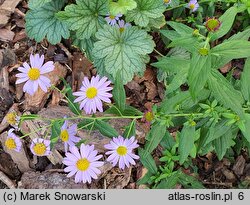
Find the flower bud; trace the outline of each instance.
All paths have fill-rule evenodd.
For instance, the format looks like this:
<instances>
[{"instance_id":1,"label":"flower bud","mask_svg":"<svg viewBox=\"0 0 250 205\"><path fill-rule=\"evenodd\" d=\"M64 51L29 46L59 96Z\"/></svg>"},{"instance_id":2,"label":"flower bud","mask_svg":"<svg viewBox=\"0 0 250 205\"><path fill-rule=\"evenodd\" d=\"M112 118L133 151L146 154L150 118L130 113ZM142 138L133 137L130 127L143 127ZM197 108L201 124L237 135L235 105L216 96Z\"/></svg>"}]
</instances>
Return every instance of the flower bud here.
<instances>
[{"instance_id":1,"label":"flower bud","mask_svg":"<svg viewBox=\"0 0 250 205\"><path fill-rule=\"evenodd\" d=\"M199 36L199 30L197 29L196 28L193 32L193 36Z\"/></svg>"},{"instance_id":2,"label":"flower bud","mask_svg":"<svg viewBox=\"0 0 250 205\"><path fill-rule=\"evenodd\" d=\"M209 51L209 49L207 48L200 48L199 50L199 54L203 56L204 56L208 55Z\"/></svg>"},{"instance_id":3,"label":"flower bud","mask_svg":"<svg viewBox=\"0 0 250 205\"><path fill-rule=\"evenodd\" d=\"M208 31L212 31L213 32L217 31L220 27L221 26L221 22L217 19L214 17L212 18L208 18L205 24L206 27Z\"/></svg>"}]
</instances>

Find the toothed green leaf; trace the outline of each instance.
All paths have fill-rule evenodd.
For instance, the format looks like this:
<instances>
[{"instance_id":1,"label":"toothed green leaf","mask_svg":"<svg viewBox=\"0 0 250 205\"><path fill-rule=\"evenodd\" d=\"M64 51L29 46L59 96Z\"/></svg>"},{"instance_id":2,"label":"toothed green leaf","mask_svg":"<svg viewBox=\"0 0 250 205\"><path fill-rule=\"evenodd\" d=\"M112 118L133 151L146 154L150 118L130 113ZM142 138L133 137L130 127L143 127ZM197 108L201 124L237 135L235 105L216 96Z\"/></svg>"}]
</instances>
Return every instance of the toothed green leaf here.
<instances>
[{"instance_id":1,"label":"toothed green leaf","mask_svg":"<svg viewBox=\"0 0 250 205\"><path fill-rule=\"evenodd\" d=\"M69 38L70 34L67 25L63 22L55 17L55 14L64 6L65 2L64 0L54 0L54 1L44 4L43 6L33 10L31 10L27 12L25 18L26 22L26 26L25 24L27 34L30 38L34 39L38 42L42 41L45 37L46 37L48 41L52 44L55 44L60 42L62 38L66 38L65 39Z\"/></svg>"},{"instance_id":2,"label":"toothed green leaf","mask_svg":"<svg viewBox=\"0 0 250 205\"><path fill-rule=\"evenodd\" d=\"M119 70L124 84L125 84L133 79L135 73L143 72L145 68L145 64L144 60L146 55L152 52L155 44L152 40L152 37L148 35L146 31L140 29L134 26L127 27L123 32L120 32L119 28L106 25L101 29L97 32L96 37L99 41L97 41L94 45L93 53L95 57L95 61L94 62L96 66L98 71L102 73L104 69L108 73L115 79ZM103 59L103 64L100 64L98 59Z\"/></svg>"},{"instance_id":3,"label":"toothed green leaf","mask_svg":"<svg viewBox=\"0 0 250 205\"><path fill-rule=\"evenodd\" d=\"M150 20L159 18L163 16L163 12L165 11L165 7L162 0L136 0L137 6L136 8L128 12L126 16L126 20L130 22L134 21L136 25L138 25L142 27L146 27L150 22Z\"/></svg>"},{"instance_id":4,"label":"toothed green leaf","mask_svg":"<svg viewBox=\"0 0 250 205\"><path fill-rule=\"evenodd\" d=\"M96 33L98 29L102 27L106 22L103 16L105 16L108 12L108 0L77 0L75 4L71 4L65 7L65 11L62 11L57 14L57 18L58 18L64 22L66 22L71 30L76 31L76 37L79 39L88 39Z\"/></svg>"}]
</instances>

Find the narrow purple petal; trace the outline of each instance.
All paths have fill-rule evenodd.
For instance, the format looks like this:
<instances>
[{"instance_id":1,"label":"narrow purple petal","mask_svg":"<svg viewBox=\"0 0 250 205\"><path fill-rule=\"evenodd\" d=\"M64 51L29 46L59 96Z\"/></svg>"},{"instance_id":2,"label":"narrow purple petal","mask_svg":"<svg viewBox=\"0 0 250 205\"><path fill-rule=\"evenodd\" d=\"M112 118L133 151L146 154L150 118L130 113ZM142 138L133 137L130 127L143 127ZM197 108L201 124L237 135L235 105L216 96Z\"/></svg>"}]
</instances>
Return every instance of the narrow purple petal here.
<instances>
[{"instance_id":1,"label":"narrow purple petal","mask_svg":"<svg viewBox=\"0 0 250 205\"><path fill-rule=\"evenodd\" d=\"M23 77L25 78L21 78L16 81L16 84L19 84L29 80L29 78L27 77Z\"/></svg>"}]
</instances>

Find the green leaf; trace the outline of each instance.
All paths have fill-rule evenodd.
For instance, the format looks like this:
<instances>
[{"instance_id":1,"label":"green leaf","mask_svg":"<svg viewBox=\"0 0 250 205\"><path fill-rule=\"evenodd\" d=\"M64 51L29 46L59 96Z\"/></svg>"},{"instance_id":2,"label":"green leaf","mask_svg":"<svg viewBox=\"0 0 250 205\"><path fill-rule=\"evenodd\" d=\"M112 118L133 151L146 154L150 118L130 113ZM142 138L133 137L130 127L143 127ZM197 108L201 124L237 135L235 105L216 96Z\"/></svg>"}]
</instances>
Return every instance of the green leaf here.
<instances>
[{"instance_id":1,"label":"green leaf","mask_svg":"<svg viewBox=\"0 0 250 205\"><path fill-rule=\"evenodd\" d=\"M36 9L41 7L47 3L53 1L51 0L29 0L28 3L28 7L31 9Z\"/></svg>"},{"instance_id":2,"label":"green leaf","mask_svg":"<svg viewBox=\"0 0 250 205\"><path fill-rule=\"evenodd\" d=\"M160 32L163 36L171 40L171 41L175 40L182 37L181 36L178 32L177 32L173 30L162 30L161 28Z\"/></svg>"},{"instance_id":3,"label":"green leaf","mask_svg":"<svg viewBox=\"0 0 250 205\"><path fill-rule=\"evenodd\" d=\"M246 40L247 41L250 37L250 28L247 29L241 32L238 32L238 33L231 36L228 40Z\"/></svg>"},{"instance_id":4,"label":"green leaf","mask_svg":"<svg viewBox=\"0 0 250 205\"><path fill-rule=\"evenodd\" d=\"M78 39L88 39L96 33L98 29L102 27L106 22L103 16L105 16L108 12L108 6L109 0L77 0L75 4L71 4L65 7L65 11L60 12L55 16L64 22L66 22L71 30L76 31L76 35Z\"/></svg>"},{"instance_id":5,"label":"green leaf","mask_svg":"<svg viewBox=\"0 0 250 205\"><path fill-rule=\"evenodd\" d=\"M122 14L126 14L127 12L128 11L133 9L136 8L137 4L134 0L119 0L116 2L110 2L110 13L113 15Z\"/></svg>"},{"instance_id":6,"label":"green leaf","mask_svg":"<svg viewBox=\"0 0 250 205\"><path fill-rule=\"evenodd\" d=\"M126 127L126 128L123 134L124 139L125 138L129 138L133 136L135 136L136 130L136 126L135 128L136 124L136 121L134 120L127 126Z\"/></svg>"},{"instance_id":7,"label":"green leaf","mask_svg":"<svg viewBox=\"0 0 250 205\"><path fill-rule=\"evenodd\" d=\"M139 147L138 151L140 158L140 160L144 167L148 169L152 174L156 174L157 172L157 167L155 162L152 156L151 155L151 154L140 148Z\"/></svg>"},{"instance_id":8,"label":"green leaf","mask_svg":"<svg viewBox=\"0 0 250 205\"><path fill-rule=\"evenodd\" d=\"M149 28L153 27L159 29L163 27L166 23L165 16L160 16L162 17L159 17L155 19L150 19L148 26Z\"/></svg>"},{"instance_id":9,"label":"green leaf","mask_svg":"<svg viewBox=\"0 0 250 205\"><path fill-rule=\"evenodd\" d=\"M66 82L66 80L62 78L61 80L63 81L65 88L65 93L67 97L68 103L68 105L70 109L73 113L77 115L81 115L81 111L79 107L79 104L78 103L74 103L75 97L73 95L72 89L70 85Z\"/></svg>"},{"instance_id":10,"label":"green leaf","mask_svg":"<svg viewBox=\"0 0 250 205\"><path fill-rule=\"evenodd\" d=\"M93 59L95 60L93 60L95 67L98 71L98 73L100 76L104 76L106 77L113 82L114 82L114 78L110 73L109 74L105 68L105 58L99 58L101 59L96 58L94 54L93 55ZM92 52L93 54L93 49Z\"/></svg>"},{"instance_id":11,"label":"green leaf","mask_svg":"<svg viewBox=\"0 0 250 205\"><path fill-rule=\"evenodd\" d=\"M161 182L155 187L158 189L174 189L172 188L176 187L177 184L179 180L180 172L176 171L178 172L175 172L171 174L170 175L170 176L165 179L161 180Z\"/></svg>"},{"instance_id":12,"label":"green leaf","mask_svg":"<svg viewBox=\"0 0 250 205\"><path fill-rule=\"evenodd\" d=\"M191 156L189 157L195 158L197 153L197 149L195 145L194 145L192 149L191 150L189 155Z\"/></svg>"},{"instance_id":13,"label":"green leaf","mask_svg":"<svg viewBox=\"0 0 250 205\"><path fill-rule=\"evenodd\" d=\"M215 126L211 126L208 132L208 136L204 142L204 145L202 146L205 146L214 140L215 140L226 134L228 131L232 129L232 127L227 125L228 120L224 120L226 119L219 121Z\"/></svg>"},{"instance_id":14,"label":"green leaf","mask_svg":"<svg viewBox=\"0 0 250 205\"><path fill-rule=\"evenodd\" d=\"M114 105L111 106L111 107L104 111L104 114L113 114L118 116L122 116L122 114L120 110Z\"/></svg>"},{"instance_id":15,"label":"green leaf","mask_svg":"<svg viewBox=\"0 0 250 205\"><path fill-rule=\"evenodd\" d=\"M220 68L233 59L236 59L250 57L250 43L249 41L241 40L231 40L222 43L211 49L211 55L213 55L213 57L212 61L215 68Z\"/></svg>"},{"instance_id":16,"label":"green leaf","mask_svg":"<svg viewBox=\"0 0 250 205\"><path fill-rule=\"evenodd\" d=\"M188 81L189 87L191 94L194 98L197 96L204 87L207 81L209 73L211 70L211 57L209 53L207 56L201 56L200 54L196 53L194 53L192 59L191 58L191 63L188 75Z\"/></svg>"},{"instance_id":17,"label":"green leaf","mask_svg":"<svg viewBox=\"0 0 250 205\"><path fill-rule=\"evenodd\" d=\"M245 130L240 129L242 130L241 131L243 135L248 142L250 142L250 114L246 113L245 112L243 119L242 119L244 123L245 127Z\"/></svg>"},{"instance_id":18,"label":"green leaf","mask_svg":"<svg viewBox=\"0 0 250 205\"><path fill-rule=\"evenodd\" d=\"M147 184L151 184L152 183L151 176L152 178L152 173L148 171L143 177L144 178L139 179L136 183L137 183L137 185Z\"/></svg>"},{"instance_id":19,"label":"green leaf","mask_svg":"<svg viewBox=\"0 0 250 205\"><path fill-rule=\"evenodd\" d=\"M92 52L94 45L94 44L96 41L97 40L93 37L92 37L88 39L79 39L75 36L77 35L72 35L74 36L71 36L73 42L72 43L72 44L80 49L85 55L89 60L93 61L94 59L94 57Z\"/></svg>"},{"instance_id":20,"label":"green leaf","mask_svg":"<svg viewBox=\"0 0 250 205\"><path fill-rule=\"evenodd\" d=\"M70 35L69 29L65 23L57 19L55 16L56 13L61 10L65 3L65 0L54 0L43 5L43 6L33 10L30 10L26 13L25 18L26 23L25 25L25 29L27 34L31 39L35 39L38 42L42 41L45 37L46 37L48 41L52 44L55 44L60 42L62 38L68 39Z\"/></svg>"},{"instance_id":21,"label":"green leaf","mask_svg":"<svg viewBox=\"0 0 250 205\"><path fill-rule=\"evenodd\" d=\"M235 7L230 7L219 19L221 23L221 25L219 29L211 35L211 41L217 40L218 39L222 37L229 32L229 31L232 27L235 19L236 13L237 15L238 9Z\"/></svg>"},{"instance_id":22,"label":"green leaf","mask_svg":"<svg viewBox=\"0 0 250 205\"><path fill-rule=\"evenodd\" d=\"M163 70L167 72L175 73L179 72L179 70L187 69L190 65L190 60L184 59L182 57L176 56L172 56L168 57L163 57L158 60L159 61L151 64L151 65L158 68Z\"/></svg>"},{"instance_id":23,"label":"green leaf","mask_svg":"<svg viewBox=\"0 0 250 205\"><path fill-rule=\"evenodd\" d=\"M31 114L29 115L22 115L21 119L22 121L29 120L33 120L39 117L39 115L35 114Z\"/></svg>"},{"instance_id":24,"label":"green leaf","mask_svg":"<svg viewBox=\"0 0 250 205\"><path fill-rule=\"evenodd\" d=\"M166 127L165 125L160 123L161 122L158 122L152 126L150 131L147 135L146 138L147 142L145 146L145 151L149 153L151 153L158 145L162 140L166 132Z\"/></svg>"},{"instance_id":25,"label":"green leaf","mask_svg":"<svg viewBox=\"0 0 250 205\"><path fill-rule=\"evenodd\" d=\"M248 58L245 63L243 71L241 74L241 80L240 78L241 86L241 91L246 101L250 101L250 85L249 81L250 73L250 58Z\"/></svg>"},{"instance_id":26,"label":"green leaf","mask_svg":"<svg viewBox=\"0 0 250 205\"><path fill-rule=\"evenodd\" d=\"M235 112L240 116L243 116L244 110L243 112L242 105L244 100L240 92L234 89L234 87L227 81L225 77L216 70L213 70L209 76L208 81L209 86L212 92L212 94L215 98L215 99L221 103L226 107L229 108Z\"/></svg>"},{"instance_id":27,"label":"green leaf","mask_svg":"<svg viewBox=\"0 0 250 205\"><path fill-rule=\"evenodd\" d=\"M126 105L125 109L122 114L125 116L141 116L144 114L142 112L135 108L131 106L127 105Z\"/></svg>"},{"instance_id":28,"label":"green leaf","mask_svg":"<svg viewBox=\"0 0 250 205\"><path fill-rule=\"evenodd\" d=\"M122 83L126 84L127 82L131 81L135 73L143 72L145 68L145 64L144 59L146 55L152 52L155 44L152 40L152 37L148 35L146 31L140 29L134 26L127 27L123 32L120 32L119 28L105 25L103 29L98 30L96 36L98 40L94 45L93 53L96 59L102 59L104 60L103 64L105 68L106 72L112 75L115 80L118 72L120 72L122 79ZM99 72L100 67L96 66ZM96 64L96 60L94 63Z\"/></svg>"},{"instance_id":29,"label":"green leaf","mask_svg":"<svg viewBox=\"0 0 250 205\"><path fill-rule=\"evenodd\" d=\"M201 182L199 181L194 177L186 174L182 172L179 176L179 183L183 185L185 189L203 189L205 188Z\"/></svg>"},{"instance_id":30,"label":"green leaf","mask_svg":"<svg viewBox=\"0 0 250 205\"><path fill-rule=\"evenodd\" d=\"M107 123L103 121L99 120L96 120L95 127L95 128L99 130L101 134L105 135L103 136L111 137L115 137L119 136L118 132L112 127Z\"/></svg>"},{"instance_id":31,"label":"green leaf","mask_svg":"<svg viewBox=\"0 0 250 205\"><path fill-rule=\"evenodd\" d=\"M190 52L192 52L192 53L198 50L199 48L199 44L198 39L193 36L183 36L185 37L181 37L173 40L172 41L168 46L169 47L174 47L178 46L184 48Z\"/></svg>"},{"instance_id":32,"label":"green leaf","mask_svg":"<svg viewBox=\"0 0 250 205\"><path fill-rule=\"evenodd\" d=\"M167 93L170 93L178 89L182 84L186 83L187 79L188 72L190 65L190 60L183 58L183 56L172 56L168 57L163 57L158 60L158 62L150 64L162 70L171 74L174 74L172 79L171 81L167 80L168 83L169 81L169 84L166 89Z\"/></svg>"},{"instance_id":33,"label":"green leaf","mask_svg":"<svg viewBox=\"0 0 250 205\"><path fill-rule=\"evenodd\" d=\"M51 141L50 145L50 149L53 149L54 145L56 144L59 139L61 131L61 126L59 122L58 121L54 121L52 124L51 132L51 136L50 141Z\"/></svg>"},{"instance_id":34,"label":"green leaf","mask_svg":"<svg viewBox=\"0 0 250 205\"><path fill-rule=\"evenodd\" d=\"M180 92L174 96L170 98L165 98L162 102L160 106L161 113L162 112L164 113L167 114L171 113L176 112L176 108L183 102L189 98L191 98L190 92L186 91L184 92Z\"/></svg>"},{"instance_id":35,"label":"green leaf","mask_svg":"<svg viewBox=\"0 0 250 205\"><path fill-rule=\"evenodd\" d=\"M235 137L237 133L235 134L231 131L233 130L228 130L226 133L219 138L215 140L214 140L213 144L215 148L215 151L217 155L219 160L223 160L222 159L226 153L226 152L228 149L229 148L235 144L235 142L233 140Z\"/></svg>"},{"instance_id":36,"label":"green leaf","mask_svg":"<svg viewBox=\"0 0 250 205\"><path fill-rule=\"evenodd\" d=\"M117 75L115 81L114 87L112 92L113 96L113 98L116 104L118 109L122 112L124 111L126 103L126 95L124 87L122 83L121 84L122 78L122 77L120 73L121 72L117 72Z\"/></svg>"},{"instance_id":37,"label":"green leaf","mask_svg":"<svg viewBox=\"0 0 250 205\"><path fill-rule=\"evenodd\" d=\"M149 23L151 19L155 19L163 16L163 14L161 14L165 11L165 7L162 0L135 0L137 4L137 7L134 9L128 12L126 16L126 21L130 22L134 21L136 25L138 25L142 27L146 27Z\"/></svg>"},{"instance_id":38,"label":"green leaf","mask_svg":"<svg viewBox=\"0 0 250 205\"><path fill-rule=\"evenodd\" d=\"M191 36L193 33L194 29L182 23L180 23L172 21L168 21L167 24L171 26L176 32L182 36L187 35Z\"/></svg>"},{"instance_id":39,"label":"green leaf","mask_svg":"<svg viewBox=\"0 0 250 205\"><path fill-rule=\"evenodd\" d=\"M86 139L82 139L74 145L79 148L81 147L81 144L86 144L87 140Z\"/></svg>"},{"instance_id":40,"label":"green leaf","mask_svg":"<svg viewBox=\"0 0 250 205\"><path fill-rule=\"evenodd\" d=\"M171 150L174 146L176 143L173 136L168 132L170 131L166 131L165 135L162 139L162 140L160 144L164 149Z\"/></svg>"},{"instance_id":41,"label":"green leaf","mask_svg":"<svg viewBox=\"0 0 250 205\"><path fill-rule=\"evenodd\" d=\"M182 164L184 163L191 151L194 145L195 130L195 126L190 126L186 124L185 124L180 134L179 143L179 148L180 158L179 163Z\"/></svg>"},{"instance_id":42,"label":"green leaf","mask_svg":"<svg viewBox=\"0 0 250 205\"><path fill-rule=\"evenodd\" d=\"M196 52L199 47L199 42L197 37L193 36L193 30L192 28L187 26L184 24L171 21L167 23L176 31L170 30L161 30L161 33L166 37L172 41L168 46L169 47L174 47L179 46L191 52Z\"/></svg>"},{"instance_id":43,"label":"green leaf","mask_svg":"<svg viewBox=\"0 0 250 205\"><path fill-rule=\"evenodd\" d=\"M96 121L95 119L83 119L80 123L79 122L77 126L79 130L80 129L84 129L89 130L93 129L94 125L95 125Z\"/></svg>"},{"instance_id":44,"label":"green leaf","mask_svg":"<svg viewBox=\"0 0 250 205\"><path fill-rule=\"evenodd\" d=\"M173 76L173 78L169 84L166 89L167 94L169 94L175 91L180 88L181 85L185 83L186 83L188 74L188 67L184 67L183 69L179 71L176 75Z\"/></svg>"}]
</instances>

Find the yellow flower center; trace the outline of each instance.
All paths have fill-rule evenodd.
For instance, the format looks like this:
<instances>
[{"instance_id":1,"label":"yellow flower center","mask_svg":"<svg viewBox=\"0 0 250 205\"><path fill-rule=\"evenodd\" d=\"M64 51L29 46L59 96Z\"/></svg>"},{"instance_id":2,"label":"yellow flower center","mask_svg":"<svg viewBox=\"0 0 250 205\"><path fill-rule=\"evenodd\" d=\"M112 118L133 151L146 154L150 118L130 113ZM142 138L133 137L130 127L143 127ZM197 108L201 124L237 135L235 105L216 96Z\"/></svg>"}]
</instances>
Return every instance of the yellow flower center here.
<instances>
[{"instance_id":1,"label":"yellow flower center","mask_svg":"<svg viewBox=\"0 0 250 205\"><path fill-rule=\"evenodd\" d=\"M12 125L15 125L16 123L16 114L13 112L9 113L8 113L6 117L7 118L7 122Z\"/></svg>"},{"instance_id":2,"label":"yellow flower center","mask_svg":"<svg viewBox=\"0 0 250 205\"><path fill-rule=\"evenodd\" d=\"M124 27L120 27L119 29L121 33L124 32L125 28Z\"/></svg>"},{"instance_id":3,"label":"yellow flower center","mask_svg":"<svg viewBox=\"0 0 250 205\"><path fill-rule=\"evenodd\" d=\"M200 48L199 50L199 54L203 56L209 55L208 54L209 50L206 48Z\"/></svg>"},{"instance_id":4,"label":"yellow flower center","mask_svg":"<svg viewBox=\"0 0 250 205\"><path fill-rule=\"evenodd\" d=\"M154 118L154 117L153 113L149 111L149 113L148 111L145 115L145 118L147 122L151 122Z\"/></svg>"},{"instance_id":5,"label":"yellow flower center","mask_svg":"<svg viewBox=\"0 0 250 205\"><path fill-rule=\"evenodd\" d=\"M40 76L40 70L37 68L31 68L28 73L28 76L30 80L37 80Z\"/></svg>"},{"instance_id":6,"label":"yellow flower center","mask_svg":"<svg viewBox=\"0 0 250 205\"><path fill-rule=\"evenodd\" d=\"M86 94L87 98L92 99L97 95L97 89L95 87L91 87L86 90Z\"/></svg>"},{"instance_id":7,"label":"yellow flower center","mask_svg":"<svg viewBox=\"0 0 250 205\"><path fill-rule=\"evenodd\" d=\"M82 171L86 171L89 167L90 166L90 162L85 158L83 159L81 159L76 162L76 166L78 170Z\"/></svg>"},{"instance_id":8,"label":"yellow flower center","mask_svg":"<svg viewBox=\"0 0 250 205\"><path fill-rule=\"evenodd\" d=\"M38 155L44 155L46 151L46 147L44 143L39 143L35 144L35 146L33 147L33 151Z\"/></svg>"},{"instance_id":9,"label":"yellow flower center","mask_svg":"<svg viewBox=\"0 0 250 205\"><path fill-rule=\"evenodd\" d=\"M9 149L15 149L16 148L16 144L14 139L12 138L8 138L5 142L5 146Z\"/></svg>"},{"instance_id":10,"label":"yellow flower center","mask_svg":"<svg viewBox=\"0 0 250 205\"><path fill-rule=\"evenodd\" d=\"M127 148L123 146L119 146L116 151L118 155L123 156L127 154Z\"/></svg>"},{"instance_id":11,"label":"yellow flower center","mask_svg":"<svg viewBox=\"0 0 250 205\"><path fill-rule=\"evenodd\" d=\"M114 15L110 15L110 19L112 20L116 18L115 17Z\"/></svg>"},{"instance_id":12,"label":"yellow flower center","mask_svg":"<svg viewBox=\"0 0 250 205\"><path fill-rule=\"evenodd\" d=\"M195 4L190 4L190 9L194 10L193 9L195 8Z\"/></svg>"},{"instance_id":13,"label":"yellow flower center","mask_svg":"<svg viewBox=\"0 0 250 205\"><path fill-rule=\"evenodd\" d=\"M67 142L69 139L69 135L67 130L62 130L60 134L61 139L63 142Z\"/></svg>"},{"instance_id":14,"label":"yellow flower center","mask_svg":"<svg viewBox=\"0 0 250 205\"><path fill-rule=\"evenodd\" d=\"M219 29L217 28L221 25L220 24L219 20L215 19L209 19L206 24L208 29L211 31L215 31L217 29Z\"/></svg>"},{"instance_id":15,"label":"yellow flower center","mask_svg":"<svg viewBox=\"0 0 250 205\"><path fill-rule=\"evenodd\" d=\"M164 4L165 2L166 4L170 2L170 0L164 0Z\"/></svg>"}]
</instances>

